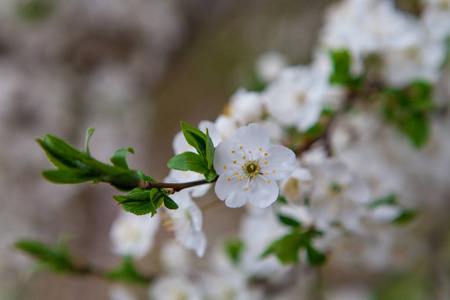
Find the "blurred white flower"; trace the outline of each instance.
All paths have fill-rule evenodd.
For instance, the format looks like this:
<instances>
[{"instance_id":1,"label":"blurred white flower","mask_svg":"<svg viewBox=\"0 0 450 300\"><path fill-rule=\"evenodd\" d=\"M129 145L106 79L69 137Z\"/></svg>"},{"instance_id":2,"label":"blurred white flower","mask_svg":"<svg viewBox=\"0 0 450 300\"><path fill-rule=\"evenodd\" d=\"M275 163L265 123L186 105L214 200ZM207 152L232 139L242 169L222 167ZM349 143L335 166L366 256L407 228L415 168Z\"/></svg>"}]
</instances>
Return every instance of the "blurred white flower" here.
<instances>
[{"instance_id":1,"label":"blurred white flower","mask_svg":"<svg viewBox=\"0 0 450 300\"><path fill-rule=\"evenodd\" d=\"M402 213L402 209L399 207L395 205L380 205L373 209L370 213L370 217L374 222L381 223L389 223L393 221L399 217Z\"/></svg>"},{"instance_id":2,"label":"blurred white flower","mask_svg":"<svg viewBox=\"0 0 450 300\"><path fill-rule=\"evenodd\" d=\"M165 243L160 252L160 260L164 268L168 273L175 274L186 274L191 266L191 262L190 257L188 251L184 247L177 243L173 241L169 241Z\"/></svg>"},{"instance_id":3,"label":"blurred white flower","mask_svg":"<svg viewBox=\"0 0 450 300\"><path fill-rule=\"evenodd\" d=\"M248 91L241 87L236 93L231 96L229 103L227 107L227 112L230 118L236 121L236 123L242 126L254 122L261 120L263 113L263 102L262 98L260 94L256 92L252 92Z\"/></svg>"},{"instance_id":4,"label":"blurred white flower","mask_svg":"<svg viewBox=\"0 0 450 300\"><path fill-rule=\"evenodd\" d=\"M427 32L430 36L433 41L439 42L443 43L446 38L450 35L450 0L424 0L425 4L425 8L422 14L422 19L427 29Z\"/></svg>"},{"instance_id":5,"label":"blurred white flower","mask_svg":"<svg viewBox=\"0 0 450 300\"><path fill-rule=\"evenodd\" d=\"M130 290L123 286L119 285L114 285L109 288L109 293L108 291L109 296L109 300L137 300L137 298Z\"/></svg>"},{"instance_id":6,"label":"blurred white flower","mask_svg":"<svg viewBox=\"0 0 450 300\"><path fill-rule=\"evenodd\" d=\"M198 257L202 257L204 255L206 247L206 238L202 230L202 224L203 220L202 213L196 204L191 198L187 190L183 190L170 196L174 201L178 204L179 208L175 210L170 210L166 209L162 212L163 224L166 228L168 230L173 232L176 240L184 247L187 249L195 251Z\"/></svg>"},{"instance_id":7,"label":"blurred white flower","mask_svg":"<svg viewBox=\"0 0 450 300\"><path fill-rule=\"evenodd\" d=\"M179 276L168 276L164 277L159 277L149 288L149 295L150 299L159 300L201 300L202 296L199 291L195 284L186 278Z\"/></svg>"},{"instance_id":8,"label":"blurred white flower","mask_svg":"<svg viewBox=\"0 0 450 300\"><path fill-rule=\"evenodd\" d=\"M304 204L305 200L311 193L313 189L313 178L311 172L307 168L303 168L298 165L291 175L291 176L283 180L280 184L280 194L285 197L286 200L295 204Z\"/></svg>"},{"instance_id":9,"label":"blurred white flower","mask_svg":"<svg viewBox=\"0 0 450 300\"><path fill-rule=\"evenodd\" d=\"M249 201L254 205L258 207L266 207L273 203L277 199L279 192L279 188L275 180L281 180L289 176L295 168L295 154L288 148L281 146L269 146L269 136L262 126L258 124L250 124L250 125L239 128L232 140L222 142L216 147L214 162L214 167L219 176L218 180L215 187L215 191L219 199L225 200L225 204L229 207L240 207L244 205Z\"/></svg>"},{"instance_id":10,"label":"blurred white flower","mask_svg":"<svg viewBox=\"0 0 450 300\"><path fill-rule=\"evenodd\" d=\"M310 199L310 210L315 220L315 223L321 228L327 228L335 224L338 224L349 230L356 231L360 231L360 220L366 210L366 206L370 200L370 191L366 183L358 176L352 172L341 162L335 159L330 159L319 165L312 165L310 169L314 175L315 187Z\"/></svg>"},{"instance_id":11,"label":"blurred white flower","mask_svg":"<svg viewBox=\"0 0 450 300\"><path fill-rule=\"evenodd\" d=\"M268 51L258 56L256 63L256 70L257 74L263 81L268 82L275 79L287 65L287 61L285 56L279 52L275 51Z\"/></svg>"},{"instance_id":12,"label":"blurred white flower","mask_svg":"<svg viewBox=\"0 0 450 300\"><path fill-rule=\"evenodd\" d=\"M163 180L166 182L170 182L181 183L200 180L204 179L204 176L202 174L190 171L182 171L171 169L168 176ZM181 130L175 136L172 144L174 151L175 155L177 155L186 152L192 152L197 153L196 149L187 143L187 142ZM201 131L205 133L207 129L215 147L222 140L220 134L213 123L209 121L201 121L198 126ZM192 197L196 198L204 196L207 193L211 186L211 184L205 184L185 189L190 192Z\"/></svg>"},{"instance_id":13,"label":"blurred white flower","mask_svg":"<svg viewBox=\"0 0 450 300\"><path fill-rule=\"evenodd\" d=\"M326 77L322 73L314 72L311 68L304 66L292 67L284 69L280 76L267 87L264 93L264 97L267 107L267 113L275 118L284 126L293 126L302 131L307 130L317 122L320 116L322 109L322 104L329 91L329 73Z\"/></svg>"},{"instance_id":14,"label":"blurred white flower","mask_svg":"<svg viewBox=\"0 0 450 300\"><path fill-rule=\"evenodd\" d=\"M113 223L110 232L110 239L113 247L112 249L114 253L123 256L132 256L137 259L141 258L149 252L153 246L154 241L154 237L159 227L160 221L159 214L157 214L153 217L146 215L138 216L124 211L120 211L119 215Z\"/></svg>"},{"instance_id":15,"label":"blurred white flower","mask_svg":"<svg viewBox=\"0 0 450 300\"><path fill-rule=\"evenodd\" d=\"M215 120L215 125L222 139L223 140L227 140L231 138L235 133L237 131L238 127L236 123L231 117L222 114Z\"/></svg>"}]
</instances>

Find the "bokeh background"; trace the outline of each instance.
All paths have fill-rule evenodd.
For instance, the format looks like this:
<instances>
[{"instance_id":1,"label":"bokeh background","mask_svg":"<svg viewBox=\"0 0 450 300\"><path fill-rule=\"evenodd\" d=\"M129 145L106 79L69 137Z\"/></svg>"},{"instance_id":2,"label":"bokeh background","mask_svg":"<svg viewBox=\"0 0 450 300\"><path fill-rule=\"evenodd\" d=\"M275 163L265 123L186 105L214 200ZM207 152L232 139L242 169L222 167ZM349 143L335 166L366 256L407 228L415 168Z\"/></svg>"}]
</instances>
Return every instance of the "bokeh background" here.
<instances>
[{"instance_id":1,"label":"bokeh background","mask_svg":"<svg viewBox=\"0 0 450 300\"><path fill-rule=\"evenodd\" d=\"M120 209L111 196L118 192L104 183L93 187L89 183L75 186L60 186L48 183L40 175L40 171L51 166L35 139L48 132L61 137L80 148L84 146L85 132L88 127L96 127L90 146L94 156L106 162L117 148L133 147L137 154L129 156L129 165L159 180L168 175L166 163L173 156L172 141L181 121L194 125L203 120L214 120L221 113L229 98L240 87L253 88L256 58L264 52L274 50L284 54L291 65L308 63L323 19L323 11L332 0L128 0L0 0L0 299L107 299L110 284L97 278L82 278L55 275L47 272L30 273L31 259L16 251L12 246L18 238L30 237L54 244L62 237L72 237L71 248L80 261L88 263L100 269L108 269L117 265L121 259L112 253L108 235L110 227ZM424 240L428 254L439 251L412 268L412 277L406 277L402 291L421 284L434 285L423 281L430 274L438 274L432 279L440 289L435 295L449 295L450 286L439 265L450 264L450 239L448 205L435 208L426 226L415 229ZM243 211L227 209L222 203L204 213L204 227L210 246L220 236L233 235L239 226L238 218ZM383 286L388 280L382 273L375 278L356 269L342 269L342 265L331 264L326 271L330 284L343 285L357 291L360 284L371 282L372 286ZM162 228L157 235L158 243L150 256L138 262L138 268L147 274L157 274L161 268L158 258L158 250L164 241L172 238ZM444 177L436 185L417 175L419 186L439 189L432 200L440 206L449 189ZM400 7L414 13L416 8L408 0L398 2ZM199 200L200 206L210 203L216 197L211 193ZM405 166L421 156L410 156L402 161ZM437 130L448 130L450 122L444 121ZM136 292L145 300L146 290L137 288ZM194 264L201 266L205 262L193 256ZM402 249L414 252L422 249ZM415 299L425 299L421 293ZM448 69L444 78L449 78Z\"/></svg>"},{"instance_id":2,"label":"bokeh background","mask_svg":"<svg viewBox=\"0 0 450 300\"><path fill-rule=\"evenodd\" d=\"M0 168L0 299L107 299L109 283L93 278L76 278L43 272L30 275L31 259L14 250L13 243L17 238L30 237L54 244L63 236L72 237L71 248L80 259L100 268L110 268L119 263L119 258L112 253L108 236L110 227L119 210L111 196L117 192L112 187L101 184L93 188L89 183L76 186L59 186L48 183L40 177L40 171L51 166L35 140L48 132L61 137L80 148L84 145L85 129L95 127L96 131L91 141L91 153L105 162L117 148L133 147L137 153L129 157L129 164L161 181L168 173L166 163L173 154L171 143L181 120L195 125L202 120L213 120L219 115L231 94L240 86L250 88L256 58L265 51L276 50L284 54L291 64L307 63L321 22L322 12L329 1L269 0L134 0L130 1L74 0L1 0L0 5ZM238 226L234 215L240 213L219 205L205 214L205 231L212 245L215 232L234 233ZM140 268L147 273L158 272L157 253L139 263ZM157 238L162 241L171 237L162 230ZM211 195L201 200L203 204L212 201Z\"/></svg>"}]
</instances>

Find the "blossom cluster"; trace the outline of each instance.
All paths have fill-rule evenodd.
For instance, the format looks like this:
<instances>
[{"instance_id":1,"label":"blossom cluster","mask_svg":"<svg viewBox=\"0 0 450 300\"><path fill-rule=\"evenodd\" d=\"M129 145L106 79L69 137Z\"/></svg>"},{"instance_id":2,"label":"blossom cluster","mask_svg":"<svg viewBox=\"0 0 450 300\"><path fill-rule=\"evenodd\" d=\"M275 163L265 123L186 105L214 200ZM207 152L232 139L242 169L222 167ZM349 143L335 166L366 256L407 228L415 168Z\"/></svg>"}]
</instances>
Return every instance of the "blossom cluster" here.
<instances>
[{"instance_id":1,"label":"blossom cluster","mask_svg":"<svg viewBox=\"0 0 450 300\"><path fill-rule=\"evenodd\" d=\"M312 236L306 246L306 254L312 265L316 258L346 246L349 236L355 237L358 246L349 263L363 263L367 268L378 269L402 263L395 256L395 230L386 231L394 223L407 217L420 204L408 202L401 171L390 166L379 143L379 134L385 134L388 146L405 151L406 140L395 138L401 135L388 124L380 113L373 113L380 105L382 92L393 89L402 90L418 82L433 86L438 83L446 56L446 40L450 35L450 2L443 0L423 1L423 10L419 17L398 10L392 0L345 0L331 5L327 11L311 64L286 67L287 63L281 54L272 52L265 54L258 60L256 69L260 78L266 85L262 91L248 91L242 87L232 95L224 111L214 122L203 121L197 126L201 131L209 134L215 147L214 168L218 175L217 182L188 188L172 196L179 210L160 209L161 221L156 218L149 220L156 229L160 221L173 234L177 243L203 257L207 248L207 239L202 228L202 212L194 199L205 195L214 183L216 196L229 208L245 208L237 239L238 256L234 257L220 247L209 247L210 267L199 276L190 275L186 253L177 248L185 259L175 266L166 261L168 271L151 286L150 295L156 299L260 299L265 291L249 284L254 277L272 283L288 280L293 268L288 262L295 262L298 256L287 258L271 246L297 233L300 228ZM139 235L133 224L116 221L111 234L113 241L122 236L125 241L117 243L115 253L142 257L143 248L151 249L154 230L142 225ZM338 62L332 54L344 50L350 59L348 80L332 80L338 71ZM165 182L182 182L201 180L203 175L190 171L171 170ZM196 152L180 132L173 139L173 153ZM132 238L136 249L128 246ZM355 111L343 114L350 107ZM375 97L373 102L364 97ZM121 234L128 229L130 234Z\"/></svg>"}]
</instances>

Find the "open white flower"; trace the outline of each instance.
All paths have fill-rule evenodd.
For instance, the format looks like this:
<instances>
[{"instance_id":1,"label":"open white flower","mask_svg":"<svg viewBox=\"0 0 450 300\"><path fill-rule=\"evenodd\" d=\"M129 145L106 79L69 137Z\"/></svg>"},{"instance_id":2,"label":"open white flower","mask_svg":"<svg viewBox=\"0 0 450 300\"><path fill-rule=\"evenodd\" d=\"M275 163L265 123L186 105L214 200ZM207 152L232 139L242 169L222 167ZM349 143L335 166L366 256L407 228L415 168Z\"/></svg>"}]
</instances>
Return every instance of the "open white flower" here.
<instances>
[{"instance_id":1,"label":"open white flower","mask_svg":"<svg viewBox=\"0 0 450 300\"><path fill-rule=\"evenodd\" d=\"M203 220L201 211L199 208L191 198L187 189L170 196L178 204L179 208L175 210L170 210L166 209L161 215L164 220L163 224L167 230L174 232L175 239L184 247L187 249L194 250L199 258L204 255L206 247L206 238L202 230L202 224Z\"/></svg>"},{"instance_id":2,"label":"open white flower","mask_svg":"<svg viewBox=\"0 0 450 300\"><path fill-rule=\"evenodd\" d=\"M286 178L294 171L296 160L295 154L288 148L281 146L269 146L269 136L262 126L258 124L250 124L250 125L239 128L232 140L221 142L215 150L214 167L219 176L219 178L216 184L215 191L219 199L224 200L226 205L233 208L243 206L249 201L255 206L263 208L269 206L277 199L279 192L279 188L276 181Z\"/></svg>"}]
</instances>

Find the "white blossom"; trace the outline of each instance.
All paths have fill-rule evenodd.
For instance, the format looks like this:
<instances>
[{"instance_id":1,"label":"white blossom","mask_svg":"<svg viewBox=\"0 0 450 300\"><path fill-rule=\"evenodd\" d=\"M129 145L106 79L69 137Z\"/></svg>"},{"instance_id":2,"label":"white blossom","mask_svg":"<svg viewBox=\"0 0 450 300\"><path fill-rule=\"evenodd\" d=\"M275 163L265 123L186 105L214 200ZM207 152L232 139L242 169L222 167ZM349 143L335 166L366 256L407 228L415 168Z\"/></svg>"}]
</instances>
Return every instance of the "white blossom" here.
<instances>
[{"instance_id":1,"label":"white blossom","mask_svg":"<svg viewBox=\"0 0 450 300\"><path fill-rule=\"evenodd\" d=\"M266 82L268 82L275 79L287 65L286 57L279 52L275 51L267 51L262 54L257 58L256 65L256 70L257 74L260 78Z\"/></svg>"},{"instance_id":2,"label":"white blossom","mask_svg":"<svg viewBox=\"0 0 450 300\"><path fill-rule=\"evenodd\" d=\"M195 285L191 281L184 277L178 276L162 276L157 279L149 288L149 295L150 299L165 300L201 300L202 296Z\"/></svg>"},{"instance_id":3,"label":"white blossom","mask_svg":"<svg viewBox=\"0 0 450 300\"><path fill-rule=\"evenodd\" d=\"M222 139L223 140L227 140L231 138L235 133L237 131L238 127L236 123L231 117L222 114L215 120L215 125Z\"/></svg>"},{"instance_id":4,"label":"white blossom","mask_svg":"<svg viewBox=\"0 0 450 300\"><path fill-rule=\"evenodd\" d=\"M193 202L187 190L183 190L172 195L171 198L178 204L179 208L175 210L170 210L166 209L162 212L163 224L169 231L173 231L175 238L181 245L187 249L194 250L199 258L204 255L206 247L206 238L202 230L203 217L201 211L194 201Z\"/></svg>"},{"instance_id":5,"label":"white blossom","mask_svg":"<svg viewBox=\"0 0 450 300\"><path fill-rule=\"evenodd\" d=\"M284 180L280 183L281 195L284 196L287 201L297 204L303 204L306 198L311 194L313 187L313 177L311 173L308 169L297 166L291 176Z\"/></svg>"},{"instance_id":6,"label":"white blossom","mask_svg":"<svg viewBox=\"0 0 450 300\"><path fill-rule=\"evenodd\" d=\"M371 210L370 218L374 221L378 223L389 223L393 221L398 218L401 214L402 213L402 209L398 206L394 205L381 205L374 208L372 212Z\"/></svg>"},{"instance_id":7,"label":"white blossom","mask_svg":"<svg viewBox=\"0 0 450 300\"><path fill-rule=\"evenodd\" d=\"M225 200L225 204L229 207L240 207L249 202L258 207L266 207L273 203L277 199L279 192L279 188L275 180L281 180L289 176L295 168L295 154L290 150L282 146L269 146L269 136L260 124L250 124L250 125L239 128L232 140L222 142L216 147L214 162L214 167L219 176L218 180L215 187L215 191L219 199Z\"/></svg>"},{"instance_id":8,"label":"white blossom","mask_svg":"<svg viewBox=\"0 0 450 300\"><path fill-rule=\"evenodd\" d=\"M230 118L234 120L237 124L241 125L246 125L250 123L258 121L261 119L263 112L263 102L262 98L260 94L256 92L252 92L248 91L241 87L236 93L231 96L229 103L227 107L227 112Z\"/></svg>"},{"instance_id":9,"label":"white blossom","mask_svg":"<svg viewBox=\"0 0 450 300\"><path fill-rule=\"evenodd\" d=\"M160 219L158 214L153 217L146 215L139 216L123 211L121 211L116 219L113 223L110 232L110 239L113 246L112 251L118 255L127 256L132 256L137 259L141 258L149 252L153 246L154 241L154 237L159 227Z\"/></svg>"},{"instance_id":10,"label":"white blossom","mask_svg":"<svg viewBox=\"0 0 450 300\"><path fill-rule=\"evenodd\" d=\"M427 28L427 32L430 36L432 40L443 43L446 38L450 35L450 0L425 0L425 8L422 17L423 22Z\"/></svg>"},{"instance_id":11,"label":"white blossom","mask_svg":"<svg viewBox=\"0 0 450 300\"><path fill-rule=\"evenodd\" d=\"M283 125L296 127L299 131L304 131L308 129L318 121L322 111L324 101L330 97L329 75L306 66L299 66L285 68L276 80L269 84L264 93L264 97L267 108L267 113Z\"/></svg>"}]
</instances>

